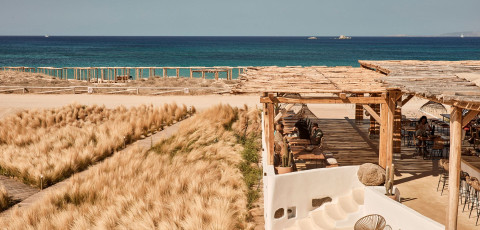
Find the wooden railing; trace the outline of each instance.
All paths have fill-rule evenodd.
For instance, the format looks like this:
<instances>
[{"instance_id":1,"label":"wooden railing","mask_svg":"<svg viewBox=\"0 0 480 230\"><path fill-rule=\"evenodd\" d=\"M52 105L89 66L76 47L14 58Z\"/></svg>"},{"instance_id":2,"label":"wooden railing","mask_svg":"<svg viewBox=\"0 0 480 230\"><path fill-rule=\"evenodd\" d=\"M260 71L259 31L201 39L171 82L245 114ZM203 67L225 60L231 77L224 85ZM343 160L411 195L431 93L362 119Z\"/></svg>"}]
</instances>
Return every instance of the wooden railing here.
<instances>
[{"instance_id":1,"label":"wooden railing","mask_svg":"<svg viewBox=\"0 0 480 230\"><path fill-rule=\"evenodd\" d=\"M1 70L10 71L41 73L61 79L70 79L100 82L116 82L120 80L133 79L137 80L144 78L160 77L165 78L174 77L178 78L182 77L197 78L201 78L205 79L207 74L211 73L213 78L216 80L222 79L221 75L224 75L223 79L230 80L238 77L248 66L241 66L233 67L227 66L197 67L192 67L64 67L60 68L54 67L1 67ZM175 76L169 76L169 70L175 70ZM161 71L161 75L157 75L157 71ZM200 76L194 76L196 72ZM180 76L183 71L184 76Z\"/></svg>"}]
</instances>

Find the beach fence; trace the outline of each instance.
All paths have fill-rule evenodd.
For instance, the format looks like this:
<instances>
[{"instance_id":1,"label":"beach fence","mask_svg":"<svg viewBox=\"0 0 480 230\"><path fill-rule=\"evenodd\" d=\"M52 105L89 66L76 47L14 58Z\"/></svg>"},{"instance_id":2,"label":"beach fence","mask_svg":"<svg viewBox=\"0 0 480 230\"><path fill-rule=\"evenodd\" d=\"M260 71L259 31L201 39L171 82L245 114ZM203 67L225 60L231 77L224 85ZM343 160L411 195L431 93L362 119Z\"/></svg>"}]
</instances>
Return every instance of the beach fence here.
<instances>
[{"instance_id":1,"label":"beach fence","mask_svg":"<svg viewBox=\"0 0 480 230\"><path fill-rule=\"evenodd\" d=\"M104 82L108 83L115 82L125 82L129 80L137 80L147 78L178 78L182 77L193 78L212 79L219 80L223 79L228 80L237 79L239 75L245 71L249 66L239 66L235 67L225 66L218 66L208 67L195 66L191 67L64 67L60 68L54 67L2 67L2 70L7 71L28 72L45 74L60 79L71 79L83 81L100 83Z\"/></svg>"}]
</instances>

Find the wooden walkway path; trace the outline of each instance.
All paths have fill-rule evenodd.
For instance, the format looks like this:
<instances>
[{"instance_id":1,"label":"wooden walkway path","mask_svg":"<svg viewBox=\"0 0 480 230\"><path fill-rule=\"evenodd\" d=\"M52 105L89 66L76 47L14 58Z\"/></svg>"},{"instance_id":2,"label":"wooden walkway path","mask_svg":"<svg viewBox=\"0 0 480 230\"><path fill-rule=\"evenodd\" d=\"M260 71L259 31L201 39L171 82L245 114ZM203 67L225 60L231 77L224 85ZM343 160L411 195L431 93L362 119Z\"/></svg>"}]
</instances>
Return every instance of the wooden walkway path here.
<instances>
[{"instance_id":1,"label":"wooden walkway path","mask_svg":"<svg viewBox=\"0 0 480 230\"><path fill-rule=\"evenodd\" d=\"M23 209L27 208L31 205L40 200L48 193L56 190L67 184L70 179L74 176L78 177L83 175L90 169L87 169L83 171L73 175L69 178L56 184L49 187L43 190L39 190L12 179L6 178L9 184L11 184L10 187L5 186L10 194L14 197L20 197L22 201L18 203L9 209L5 211L0 213L0 223L10 216L10 213L15 209ZM176 133L182 121L168 127L163 130L143 139L137 141L129 145L124 149L114 154L122 154L122 152L128 151L133 148L137 146L144 148L150 148L152 144L154 144L162 140L170 137ZM0 182L4 182L1 176L0 178ZM95 165L90 167L96 167ZM8 188L12 188L9 191Z\"/></svg>"},{"instance_id":2,"label":"wooden walkway path","mask_svg":"<svg viewBox=\"0 0 480 230\"><path fill-rule=\"evenodd\" d=\"M41 190L30 186L11 178L1 175L0 176L0 185L3 185L7 191L10 196L12 196L12 199L16 201L16 202L20 202L26 199Z\"/></svg>"}]
</instances>

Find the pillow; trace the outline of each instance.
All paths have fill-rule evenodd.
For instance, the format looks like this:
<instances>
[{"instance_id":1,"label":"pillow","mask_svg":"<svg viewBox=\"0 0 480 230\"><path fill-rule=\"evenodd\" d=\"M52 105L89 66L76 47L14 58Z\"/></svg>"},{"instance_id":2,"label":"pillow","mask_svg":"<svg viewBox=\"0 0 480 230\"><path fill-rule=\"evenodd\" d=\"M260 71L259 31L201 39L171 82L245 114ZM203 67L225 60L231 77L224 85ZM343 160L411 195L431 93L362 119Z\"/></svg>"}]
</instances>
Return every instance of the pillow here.
<instances>
[{"instance_id":1,"label":"pillow","mask_svg":"<svg viewBox=\"0 0 480 230\"><path fill-rule=\"evenodd\" d=\"M338 163L335 158L327 158L327 163L331 165L335 164L339 164Z\"/></svg>"}]
</instances>

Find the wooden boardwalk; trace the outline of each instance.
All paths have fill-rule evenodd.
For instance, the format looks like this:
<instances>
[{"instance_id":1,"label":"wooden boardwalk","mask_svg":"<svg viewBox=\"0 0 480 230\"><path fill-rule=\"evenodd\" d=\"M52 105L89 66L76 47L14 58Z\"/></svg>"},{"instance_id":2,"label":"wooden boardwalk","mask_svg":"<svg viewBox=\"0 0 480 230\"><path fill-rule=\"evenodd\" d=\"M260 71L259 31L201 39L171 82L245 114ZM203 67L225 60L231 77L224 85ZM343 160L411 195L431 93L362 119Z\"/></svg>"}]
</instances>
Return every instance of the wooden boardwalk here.
<instances>
[{"instance_id":1,"label":"wooden boardwalk","mask_svg":"<svg viewBox=\"0 0 480 230\"><path fill-rule=\"evenodd\" d=\"M30 186L11 178L1 175L0 176L0 185L3 185L9 194L15 202L20 202L26 199L41 190Z\"/></svg>"},{"instance_id":2,"label":"wooden boardwalk","mask_svg":"<svg viewBox=\"0 0 480 230\"><path fill-rule=\"evenodd\" d=\"M78 177L84 175L90 169L86 169L85 171L80 172L73 175L69 178L45 189L41 190L35 189L20 182L16 181L12 179L6 178L11 184L11 190L7 189L10 194L15 197L23 197L22 201L4 212L0 213L0 223L8 218L14 209L21 210L27 208L31 205L40 200L47 194L56 190L66 185L73 176ZM154 144L164 139L171 137L179 128L181 121L173 125L168 127L163 130L143 139L137 141L129 145L124 149L115 153L116 154L122 154L122 152L128 151L133 148L137 146L144 148L150 148L152 144ZM0 182L3 182L2 178L0 176ZM32 190L28 190L26 187L30 188ZM95 165L90 167L96 167Z\"/></svg>"}]
</instances>

